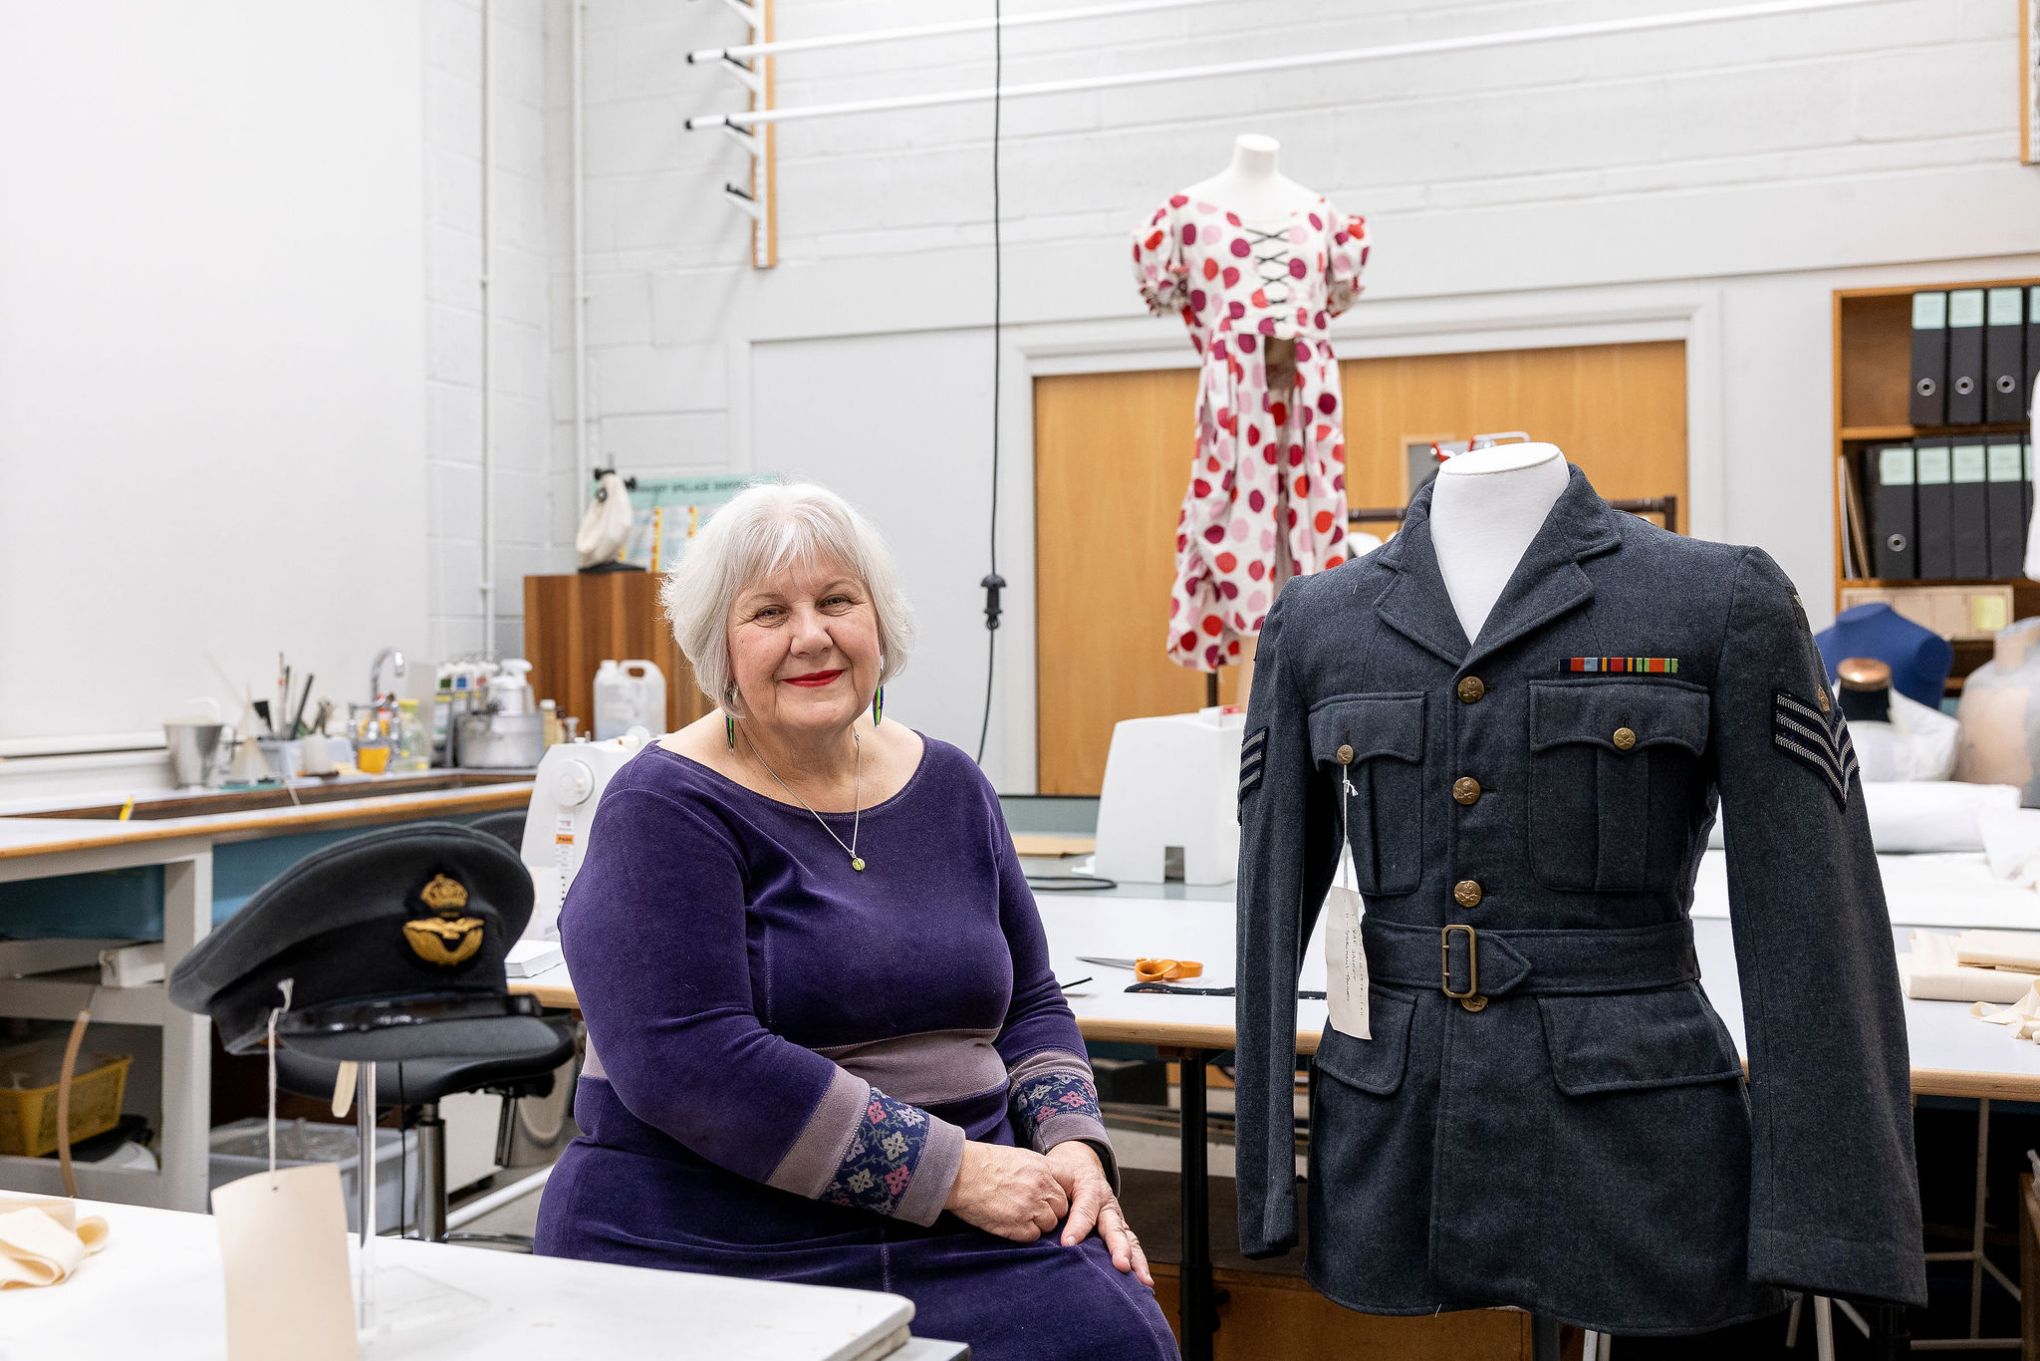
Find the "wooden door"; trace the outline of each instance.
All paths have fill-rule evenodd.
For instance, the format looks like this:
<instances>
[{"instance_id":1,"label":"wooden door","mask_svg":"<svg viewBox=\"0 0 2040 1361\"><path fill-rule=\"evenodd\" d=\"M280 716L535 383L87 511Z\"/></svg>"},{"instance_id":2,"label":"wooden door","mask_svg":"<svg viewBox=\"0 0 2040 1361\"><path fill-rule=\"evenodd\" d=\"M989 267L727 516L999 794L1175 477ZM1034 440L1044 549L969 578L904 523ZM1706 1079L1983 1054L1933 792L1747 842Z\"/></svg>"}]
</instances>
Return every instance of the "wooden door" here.
<instances>
[{"instance_id":1,"label":"wooden door","mask_svg":"<svg viewBox=\"0 0 2040 1361\"><path fill-rule=\"evenodd\" d=\"M1035 381L1038 787L1043 794L1096 795L1113 727L1121 718L1189 711L1204 703L1204 676L1169 663L1164 652L1175 526L1193 446L1196 375L1191 369L1039 378ZM1674 495L1687 502L1685 355L1682 341L1344 361L1348 501L1355 506L1396 506L1408 499L1405 445L1414 440L1518 429L1563 448L1609 499ZM1221 672L1221 700L1237 702L1231 668Z\"/></svg>"}]
</instances>

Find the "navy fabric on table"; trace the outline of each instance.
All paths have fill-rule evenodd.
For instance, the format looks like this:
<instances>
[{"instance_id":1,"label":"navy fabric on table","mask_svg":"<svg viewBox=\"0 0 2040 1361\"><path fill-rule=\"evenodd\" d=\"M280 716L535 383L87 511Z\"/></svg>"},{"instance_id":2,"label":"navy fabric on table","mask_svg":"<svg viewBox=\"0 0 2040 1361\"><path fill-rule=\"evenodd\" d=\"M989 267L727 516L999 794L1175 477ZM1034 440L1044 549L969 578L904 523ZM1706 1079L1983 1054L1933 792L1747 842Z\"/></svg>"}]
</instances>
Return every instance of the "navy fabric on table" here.
<instances>
[{"instance_id":1,"label":"navy fabric on table","mask_svg":"<svg viewBox=\"0 0 2040 1361\"><path fill-rule=\"evenodd\" d=\"M1071 1138L1089 1142L1118 1181L1081 1038L1051 971L1038 914L990 783L959 748L927 738L922 763L898 794L862 811L857 842L863 872L807 810L761 795L681 755L650 746L610 782L592 829L588 855L561 911L562 945L589 1030L589 1055L574 1106L581 1133L557 1164L541 1206L536 1249L548 1255L893 1292L915 1301L917 1334L969 1343L978 1358L1175 1357L1174 1341L1150 1290L1115 1268L1097 1235L1068 1248L1053 1233L1025 1246L980 1231L942 1210L968 1140L1046 1149ZM829 825L848 843L852 816L827 814Z\"/></svg>"}]
</instances>

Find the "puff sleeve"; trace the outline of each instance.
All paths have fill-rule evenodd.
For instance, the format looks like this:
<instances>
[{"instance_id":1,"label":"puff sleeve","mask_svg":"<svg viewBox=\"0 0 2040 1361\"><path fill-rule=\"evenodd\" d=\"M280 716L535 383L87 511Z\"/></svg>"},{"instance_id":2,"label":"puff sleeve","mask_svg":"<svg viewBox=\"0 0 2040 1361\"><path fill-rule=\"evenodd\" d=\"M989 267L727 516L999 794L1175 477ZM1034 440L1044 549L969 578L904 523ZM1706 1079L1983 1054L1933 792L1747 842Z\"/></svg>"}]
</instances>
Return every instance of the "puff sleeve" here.
<instances>
[{"instance_id":1,"label":"puff sleeve","mask_svg":"<svg viewBox=\"0 0 2040 1361\"><path fill-rule=\"evenodd\" d=\"M1327 259L1327 313L1335 317L1348 310L1357 300L1364 289L1362 275L1368 262L1370 247L1365 217L1341 215L1334 211L1330 214Z\"/></svg>"},{"instance_id":2,"label":"puff sleeve","mask_svg":"<svg viewBox=\"0 0 2040 1361\"><path fill-rule=\"evenodd\" d=\"M1186 304L1181 285L1187 271L1182 256L1181 234L1175 219L1175 200L1160 205L1145 222L1135 228L1133 235L1133 265L1136 284L1149 311L1158 316L1179 313Z\"/></svg>"}]
</instances>

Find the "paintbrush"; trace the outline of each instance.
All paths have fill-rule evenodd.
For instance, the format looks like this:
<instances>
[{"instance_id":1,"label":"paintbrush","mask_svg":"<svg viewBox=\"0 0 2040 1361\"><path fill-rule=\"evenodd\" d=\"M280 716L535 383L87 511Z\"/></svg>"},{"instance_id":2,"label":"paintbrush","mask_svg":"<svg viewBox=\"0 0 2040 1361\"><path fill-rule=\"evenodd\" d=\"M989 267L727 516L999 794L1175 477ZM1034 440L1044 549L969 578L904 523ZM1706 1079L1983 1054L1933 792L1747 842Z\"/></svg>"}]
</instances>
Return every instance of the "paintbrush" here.
<instances>
[{"instance_id":1,"label":"paintbrush","mask_svg":"<svg viewBox=\"0 0 2040 1361\"><path fill-rule=\"evenodd\" d=\"M267 699L253 702L253 707L258 718L262 720L272 737L277 736L277 729L272 715L270 702Z\"/></svg>"},{"instance_id":2,"label":"paintbrush","mask_svg":"<svg viewBox=\"0 0 2040 1361\"><path fill-rule=\"evenodd\" d=\"M293 739L304 734L303 722L305 711L309 703L310 692L315 678L314 674L308 673L301 698L292 720L290 735Z\"/></svg>"}]
</instances>

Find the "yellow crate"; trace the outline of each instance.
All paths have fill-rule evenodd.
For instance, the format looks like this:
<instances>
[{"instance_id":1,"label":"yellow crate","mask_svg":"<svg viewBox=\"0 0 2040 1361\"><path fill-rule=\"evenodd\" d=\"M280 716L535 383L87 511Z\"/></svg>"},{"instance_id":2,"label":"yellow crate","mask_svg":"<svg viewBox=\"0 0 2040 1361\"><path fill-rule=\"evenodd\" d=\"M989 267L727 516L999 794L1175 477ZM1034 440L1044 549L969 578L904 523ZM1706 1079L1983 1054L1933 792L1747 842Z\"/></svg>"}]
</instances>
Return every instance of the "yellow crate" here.
<instances>
[{"instance_id":1,"label":"yellow crate","mask_svg":"<svg viewBox=\"0 0 2040 1361\"><path fill-rule=\"evenodd\" d=\"M81 1057L80 1070L74 1075L69 1108L69 1139L74 1144L107 1131L118 1125L131 1056L97 1054ZM0 1155L45 1156L57 1148L57 1082L43 1086L0 1089Z\"/></svg>"}]
</instances>

